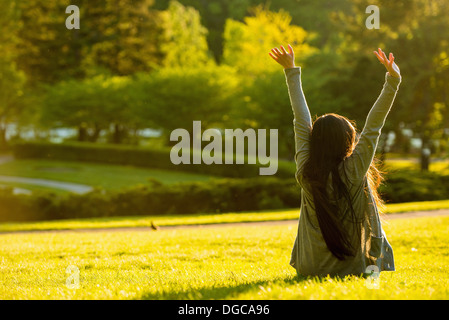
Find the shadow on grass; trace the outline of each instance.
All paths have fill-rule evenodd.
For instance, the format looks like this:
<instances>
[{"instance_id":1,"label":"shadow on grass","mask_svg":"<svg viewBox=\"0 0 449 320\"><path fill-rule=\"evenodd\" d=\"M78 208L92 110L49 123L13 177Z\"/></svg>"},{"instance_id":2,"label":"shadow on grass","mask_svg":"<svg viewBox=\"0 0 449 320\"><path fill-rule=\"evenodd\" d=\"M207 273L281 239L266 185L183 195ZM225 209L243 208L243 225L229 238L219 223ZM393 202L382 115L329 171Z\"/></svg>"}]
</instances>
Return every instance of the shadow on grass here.
<instances>
[{"instance_id":1,"label":"shadow on grass","mask_svg":"<svg viewBox=\"0 0 449 320\"><path fill-rule=\"evenodd\" d=\"M321 282L327 281L330 277L318 277L304 276L295 274L287 276L284 278L280 278L269 280L258 281L249 283L238 284L234 286L218 287L208 287L197 289L192 289L174 292L156 293L148 293L143 295L140 299L149 300L204 300L213 299L217 300L228 299L233 299L238 295L250 291L257 291L261 290L261 287L269 286L275 284L288 286L297 284L308 281Z\"/></svg>"}]
</instances>

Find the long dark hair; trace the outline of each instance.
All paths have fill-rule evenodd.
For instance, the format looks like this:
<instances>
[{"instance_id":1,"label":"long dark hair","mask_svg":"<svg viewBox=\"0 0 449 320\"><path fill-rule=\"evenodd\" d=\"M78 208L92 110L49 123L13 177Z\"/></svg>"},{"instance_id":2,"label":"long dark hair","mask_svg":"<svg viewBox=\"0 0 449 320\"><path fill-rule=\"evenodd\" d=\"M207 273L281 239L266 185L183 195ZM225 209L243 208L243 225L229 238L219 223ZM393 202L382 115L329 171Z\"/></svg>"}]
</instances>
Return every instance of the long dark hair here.
<instances>
[{"instance_id":1,"label":"long dark hair","mask_svg":"<svg viewBox=\"0 0 449 320\"><path fill-rule=\"evenodd\" d=\"M355 230L360 240L360 224L363 218L354 211L351 195L343 179L348 183L347 177L341 177L338 169L341 162L345 165L344 160L352 154L356 144L356 133L355 124L347 118L333 113L329 113L317 118L313 124L310 137L310 153L304 167L303 176L310 185L314 201L315 210L320 229L327 246L334 256L343 261L348 256L355 256L357 248L353 247L351 239L351 231ZM373 160L367 175L368 184L375 202L382 209L382 202L377 190L383 179ZM326 189L330 177L332 181L333 194L329 195ZM343 221L348 219L347 214L354 228L351 230L344 226ZM344 209L340 208L341 201L345 201L347 205Z\"/></svg>"}]
</instances>

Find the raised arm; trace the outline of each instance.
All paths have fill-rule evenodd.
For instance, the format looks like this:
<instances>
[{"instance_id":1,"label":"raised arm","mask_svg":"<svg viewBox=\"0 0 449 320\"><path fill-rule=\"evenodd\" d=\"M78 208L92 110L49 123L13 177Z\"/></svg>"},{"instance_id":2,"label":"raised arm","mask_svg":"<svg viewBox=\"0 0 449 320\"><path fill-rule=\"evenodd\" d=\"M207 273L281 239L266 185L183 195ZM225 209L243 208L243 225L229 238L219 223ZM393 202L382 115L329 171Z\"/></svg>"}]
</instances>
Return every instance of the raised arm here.
<instances>
[{"instance_id":1,"label":"raised arm","mask_svg":"<svg viewBox=\"0 0 449 320\"><path fill-rule=\"evenodd\" d=\"M276 61L284 67L284 73L286 77L287 86L294 117L293 121L295 137L295 158L297 171L296 174L297 178L301 174L304 164L308 158L309 152L310 135L312 124L310 112L302 89L301 76L301 68L294 65L294 53L292 47L288 44L288 53L282 45L280 49L275 48L268 54Z\"/></svg>"},{"instance_id":2,"label":"raised arm","mask_svg":"<svg viewBox=\"0 0 449 320\"><path fill-rule=\"evenodd\" d=\"M380 49L375 53L379 60L386 68L388 72L385 75L385 82L382 90L378 98L372 107L368 115L363 129L357 144L352 155L347 160L348 163L352 163L354 171L354 178L360 180L365 176L374 157L380 134L392 105L401 81L401 77L399 69L394 62L394 56L390 53L390 60L388 60L384 52Z\"/></svg>"}]
</instances>

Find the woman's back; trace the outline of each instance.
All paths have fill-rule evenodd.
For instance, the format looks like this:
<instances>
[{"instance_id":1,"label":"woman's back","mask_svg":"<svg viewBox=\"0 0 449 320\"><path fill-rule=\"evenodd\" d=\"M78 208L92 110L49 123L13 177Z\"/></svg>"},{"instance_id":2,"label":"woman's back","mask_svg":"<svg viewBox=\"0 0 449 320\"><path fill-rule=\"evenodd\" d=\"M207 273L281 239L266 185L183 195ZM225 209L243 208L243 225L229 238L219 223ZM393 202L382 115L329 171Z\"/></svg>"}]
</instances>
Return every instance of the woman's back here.
<instances>
[{"instance_id":1,"label":"woman's back","mask_svg":"<svg viewBox=\"0 0 449 320\"><path fill-rule=\"evenodd\" d=\"M320 172L321 166L313 162L308 167L307 162L314 159L313 148L318 144L311 144L312 123L309 110L302 89L300 67L289 67L284 69L294 116L295 145L296 149L295 158L297 168L296 177L302 188L301 195L301 208L297 235L292 252L290 264L302 275L337 275L341 276L364 273L368 265L375 265L380 270L394 270L394 262L392 250L382 229L376 204L374 193L370 186L368 175L374 156L381 130L395 97L401 78L392 76L387 72L382 92L369 113L363 130L351 153L338 166L338 175L348 191L349 196L333 202L336 210L331 211L332 205L322 203L332 198L337 184L333 183L335 171L326 182L326 191L328 198L321 197L317 185L323 184L323 175L328 176L328 171ZM329 248L329 238L325 239L323 235L328 235L323 230L323 205L332 221L341 221L341 226L345 230L350 246L354 249L353 254L338 258ZM326 200L321 200L315 204L316 198ZM354 211L355 216L347 214ZM316 208L320 208L318 217ZM315 171L311 170L316 165ZM352 199L349 204L348 198Z\"/></svg>"},{"instance_id":2,"label":"woman's back","mask_svg":"<svg viewBox=\"0 0 449 320\"><path fill-rule=\"evenodd\" d=\"M357 214L355 222L350 213L350 208L345 198L341 198L337 200L332 199L334 192L332 181L332 175L330 175L327 185L327 192L338 209L335 213L340 218L344 229L348 231L349 239L355 251L354 256L341 260L334 256L328 247L323 237L318 221L313 197L310 186L304 179L300 179L301 190L301 205L297 236L292 252L290 263L301 275L316 275L323 276L328 274L332 276L344 276L350 274L362 274L368 265L376 264L375 260L379 257L379 251L382 232L379 228L378 214L375 202L370 191L366 192L370 188L366 179L358 184L348 184L352 200L352 207ZM393 260L389 259L387 269L394 269ZM370 246L374 246L370 256ZM388 241L384 245L389 246ZM344 169L343 163L340 168Z\"/></svg>"}]
</instances>

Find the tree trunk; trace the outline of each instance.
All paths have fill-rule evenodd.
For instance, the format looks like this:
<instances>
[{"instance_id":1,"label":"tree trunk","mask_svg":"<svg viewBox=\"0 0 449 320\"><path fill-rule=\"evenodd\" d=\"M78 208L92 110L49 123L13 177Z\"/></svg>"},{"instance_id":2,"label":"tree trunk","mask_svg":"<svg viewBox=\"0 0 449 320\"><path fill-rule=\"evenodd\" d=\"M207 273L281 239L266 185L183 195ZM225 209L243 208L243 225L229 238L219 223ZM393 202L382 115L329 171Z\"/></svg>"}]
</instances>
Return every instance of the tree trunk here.
<instances>
[{"instance_id":1,"label":"tree trunk","mask_svg":"<svg viewBox=\"0 0 449 320\"><path fill-rule=\"evenodd\" d=\"M114 126L114 130L112 136L112 143L117 144L118 144L122 143L124 134L124 130L123 126L117 123L115 123Z\"/></svg>"},{"instance_id":2,"label":"tree trunk","mask_svg":"<svg viewBox=\"0 0 449 320\"><path fill-rule=\"evenodd\" d=\"M96 123L94 126L94 127L92 135L90 135L89 140L92 142L97 142L98 139L102 130Z\"/></svg>"},{"instance_id":3,"label":"tree trunk","mask_svg":"<svg viewBox=\"0 0 449 320\"><path fill-rule=\"evenodd\" d=\"M422 143L421 150L421 162L420 160L421 171L429 171L430 160L431 150L429 145L430 139L424 133L421 139Z\"/></svg>"},{"instance_id":4,"label":"tree trunk","mask_svg":"<svg viewBox=\"0 0 449 320\"><path fill-rule=\"evenodd\" d=\"M82 124L78 126L78 141L84 142L88 140L88 136L87 127L86 128L85 124Z\"/></svg>"},{"instance_id":5,"label":"tree trunk","mask_svg":"<svg viewBox=\"0 0 449 320\"><path fill-rule=\"evenodd\" d=\"M2 151L8 149L8 145L6 137L6 126L1 125L0 128L0 151Z\"/></svg>"}]
</instances>

